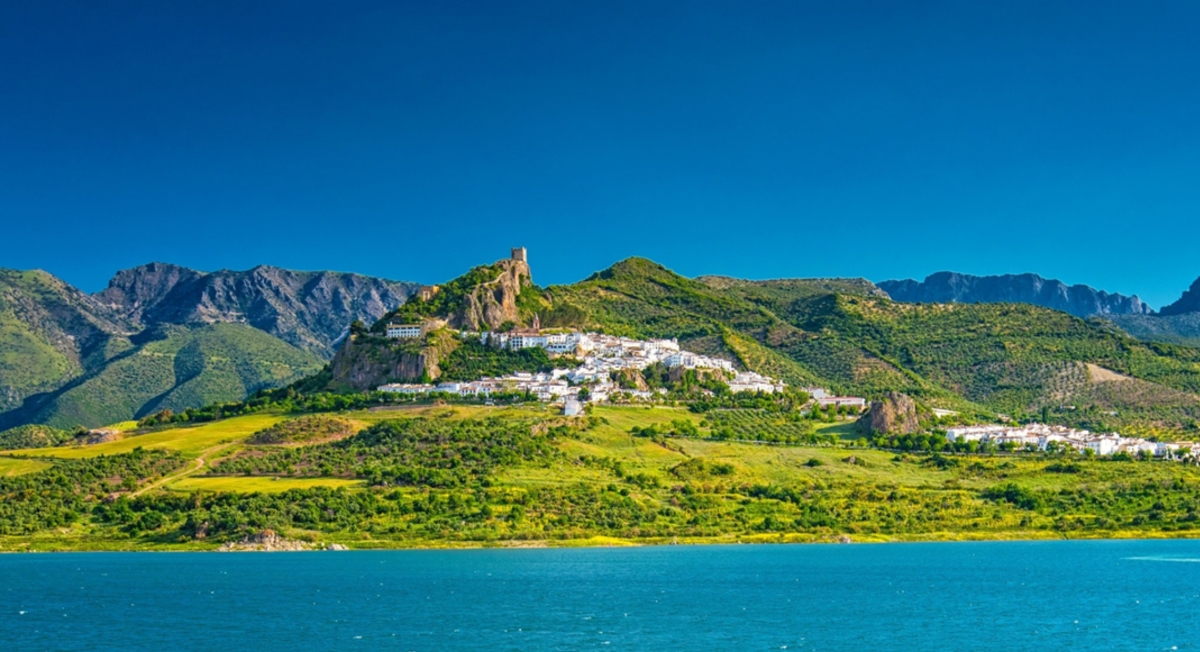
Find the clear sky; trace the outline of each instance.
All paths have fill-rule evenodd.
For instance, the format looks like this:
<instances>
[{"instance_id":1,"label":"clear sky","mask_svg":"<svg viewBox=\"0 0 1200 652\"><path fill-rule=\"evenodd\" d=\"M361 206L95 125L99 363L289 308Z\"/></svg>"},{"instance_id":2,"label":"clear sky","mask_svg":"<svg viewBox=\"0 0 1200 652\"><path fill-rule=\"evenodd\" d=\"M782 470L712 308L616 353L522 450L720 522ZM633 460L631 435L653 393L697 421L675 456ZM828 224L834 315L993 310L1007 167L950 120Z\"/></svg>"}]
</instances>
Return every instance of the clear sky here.
<instances>
[{"instance_id":1,"label":"clear sky","mask_svg":"<svg viewBox=\"0 0 1200 652\"><path fill-rule=\"evenodd\" d=\"M207 270L268 264L301 269L335 269L424 282L439 282L524 244L539 284L572 282L629 255L647 256L687 275L713 273L752 278L825 276L918 277L943 269L980 274L1029 271L1122 293L1137 293L1156 307L1175 299L1200 271L1200 2L967 2L672 2L455 2L176 2L5 0L0 12L0 267L44 269L94 292L118 269L158 259Z\"/></svg>"}]
</instances>

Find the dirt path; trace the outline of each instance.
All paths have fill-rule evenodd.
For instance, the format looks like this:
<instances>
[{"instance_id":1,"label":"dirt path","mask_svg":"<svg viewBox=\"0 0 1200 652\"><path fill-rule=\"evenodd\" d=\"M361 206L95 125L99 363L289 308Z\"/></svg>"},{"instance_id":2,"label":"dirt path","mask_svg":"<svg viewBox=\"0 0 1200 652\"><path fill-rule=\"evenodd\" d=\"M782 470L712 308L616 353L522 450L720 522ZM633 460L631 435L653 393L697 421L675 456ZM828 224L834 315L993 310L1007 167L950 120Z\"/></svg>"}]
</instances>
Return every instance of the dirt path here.
<instances>
[{"instance_id":1,"label":"dirt path","mask_svg":"<svg viewBox=\"0 0 1200 652\"><path fill-rule=\"evenodd\" d=\"M197 458L193 460L183 469L177 472L168 475L130 494L131 497L136 497L154 489L160 488L170 483L191 475L199 471L205 465L205 456L210 456L232 446L232 443L226 443L206 449L200 452Z\"/></svg>"}]
</instances>

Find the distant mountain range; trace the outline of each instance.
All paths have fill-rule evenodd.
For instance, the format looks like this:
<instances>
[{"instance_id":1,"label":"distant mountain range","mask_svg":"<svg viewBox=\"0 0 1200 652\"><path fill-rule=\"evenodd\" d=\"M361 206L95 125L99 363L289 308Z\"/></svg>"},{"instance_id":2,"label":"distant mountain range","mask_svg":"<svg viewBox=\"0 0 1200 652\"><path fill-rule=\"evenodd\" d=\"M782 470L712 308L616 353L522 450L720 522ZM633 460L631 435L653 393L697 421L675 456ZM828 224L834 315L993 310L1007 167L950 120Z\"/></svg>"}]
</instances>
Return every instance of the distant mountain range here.
<instances>
[{"instance_id":1,"label":"distant mountain range","mask_svg":"<svg viewBox=\"0 0 1200 652\"><path fill-rule=\"evenodd\" d=\"M202 272L164 263L153 263L117 273L104 290L91 296L43 271L0 270L0 429L26 422L94 426L137 417L163 408L180 409L214 401L237 400L261 386L275 386L312 373L329 359L355 319L369 323L403 303L420 285L338 272L300 272L263 266L246 271Z\"/></svg>"},{"instance_id":2,"label":"distant mountain range","mask_svg":"<svg viewBox=\"0 0 1200 652\"><path fill-rule=\"evenodd\" d=\"M1129 334L1142 340L1200 347L1200 278L1179 299L1156 312L1137 297L1104 292L1085 285L1067 285L1059 280L1046 279L1035 274L976 276L951 272L938 272L927 277L924 281L894 280L880 282L876 285L895 301L910 303L1023 303L1052 308L1083 318L1100 317L1113 323Z\"/></svg>"},{"instance_id":3,"label":"distant mountain range","mask_svg":"<svg viewBox=\"0 0 1200 652\"><path fill-rule=\"evenodd\" d=\"M526 325L536 313L544 324L643 336L677 337L692 350L725 357L795 384L816 384L871 396L896 389L958 408L1022 412L1071 401L1105 415L1127 409L1132 424L1144 410L1172 404L1172 424L1200 418L1200 373L1192 370L1200 351L1169 344L1200 345L1200 281L1158 315L1137 297L1113 294L1028 274L984 277L942 272L921 281L886 281L876 285L862 279L790 279L751 281L713 276L687 280L648 260L628 259L575 284L542 288L532 285L527 267L510 284L493 287L504 265L482 266L450 282L421 302L405 303L422 285L337 272L300 272L264 266L245 271L202 272L160 262L118 272L103 291L87 294L45 272L0 270L0 430L30 422L60 427L97 426L140 417L164 409L179 410L214 402L239 400L260 387L279 386L316 373L342 349L346 363L329 372L337 382L339 369L385 360L366 348L353 361L341 346L354 319L370 325L401 310L480 328L500 322ZM1134 399L1094 380L1109 377L1091 367L1113 370L1142 382L1121 387L1139 391ZM947 312L935 306L903 310L894 302L982 304ZM1114 324L1138 339L1168 343L1150 348L1123 334ZM386 369L375 376L405 376ZM1058 349L1070 340L1078 350Z\"/></svg>"},{"instance_id":4,"label":"distant mountain range","mask_svg":"<svg viewBox=\"0 0 1200 652\"><path fill-rule=\"evenodd\" d=\"M1047 279L1032 273L1014 275L976 276L951 272L939 272L926 277L925 281L907 280L892 280L880 282L876 285L896 301L911 303L1024 303L1051 308L1081 317L1117 315L1142 315L1153 314L1153 310L1138 297L1104 292L1085 285L1069 285L1057 280Z\"/></svg>"}]
</instances>

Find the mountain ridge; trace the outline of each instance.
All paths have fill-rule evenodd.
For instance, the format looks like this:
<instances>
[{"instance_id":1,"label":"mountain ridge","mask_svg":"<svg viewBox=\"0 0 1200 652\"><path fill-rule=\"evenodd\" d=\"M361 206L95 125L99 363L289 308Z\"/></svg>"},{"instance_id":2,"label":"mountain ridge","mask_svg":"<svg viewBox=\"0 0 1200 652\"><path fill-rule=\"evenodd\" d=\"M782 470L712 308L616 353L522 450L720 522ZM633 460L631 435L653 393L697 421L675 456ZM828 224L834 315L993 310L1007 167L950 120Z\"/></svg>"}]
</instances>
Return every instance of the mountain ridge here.
<instances>
[{"instance_id":1,"label":"mountain ridge","mask_svg":"<svg viewBox=\"0 0 1200 652\"><path fill-rule=\"evenodd\" d=\"M1058 280L1045 278L1033 273L980 276L944 271L928 275L923 282L912 279L880 281L876 285L896 301L908 303L1025 303L1063 311L1078 317L1133 314L1138 315L1154 314L1153 310L1136 295L1130 296L1102 291L1083 284L1069 285Z\"/></svg>"},{"instance_id":2,"label":"mountain ridge","mask_svg":"<svg viewBox=\"0 0 1200 652\"><path fill-rule=\"evenodd\" d=\"M247 391L288 382L313 372L329 359L355 320L372 321L402 304L422 285L340 272L301 272L263 265L244 271L203 272L168 263L154 262L116 272L106 288L90 295L42 270L0 270L0 428L32 422L51 422L56 425L103 425L104 420L133 418L152 402L175 409L205 402L240 400ZM147 405L119 399L110 386L131 388ZM89 410L70 406L94 406L94 417L88 417ZM207 328L227 324L246 328ZM125 406L115 411L105 408L111 404Z\"/></svg>"}]
</instances>

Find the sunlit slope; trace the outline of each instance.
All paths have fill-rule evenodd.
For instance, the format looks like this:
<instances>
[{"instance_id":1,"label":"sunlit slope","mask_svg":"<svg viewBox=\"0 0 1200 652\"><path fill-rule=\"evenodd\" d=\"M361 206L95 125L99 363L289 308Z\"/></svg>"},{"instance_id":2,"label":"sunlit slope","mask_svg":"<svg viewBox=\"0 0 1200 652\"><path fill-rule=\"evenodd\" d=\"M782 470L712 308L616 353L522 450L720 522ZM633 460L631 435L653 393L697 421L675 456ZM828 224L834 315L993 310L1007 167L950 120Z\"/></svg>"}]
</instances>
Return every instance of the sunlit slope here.
<instances>
[{"instance_id":1,"label":"sunlit slope","mask_svg":"<svg viewBox=\"0 0 1200 652\"><path fill-rule=\"evenodd\" d=\"M164 409L177 411L220 401L238 400L260 387L281 385L317 371L323 363L312 354L300 350L267 333L242 324L214 324L197 327L164 329L162 338L151 341L122 354L99 370L50 395L28 415L28 420L63 427L82 425L93 427L143 416Z\"/></svg>"},{"instance_id":2,"label":"sunlit slope","mask_svg":"<svg viewBox=\"0 0 1200 652\"><path fill-rule=\"evenodd\" d=\"M29 456L73 459L125 453L139 447L151 450L162 450L177 451L187 457L194 457L203 451L224 444L239 443L257 431L267 428L284 419L282 415L265 413L241 416L200 425L167 429L142 435L134 435L110 442L88 446L41 448L2 452L7 456Z\"/></svg>"},{"instance_id":3,"label":"sunlit slope","mask_svg":"<svg viewBox=\"0 0 1200 652\"><path fill-rule=\"evenodd\" d=\"M1185 431L1200 415L1200 349L1138 341L1103 320L1083 320L1062 312L1025 304L904 304L890 301L867 284L853 281L793 280L756 282L714 277L690 280L645 259L628 259L575 284L548 288L545 297L547 315L587 327L639 336L676 337L709 350L719 347L749 368L786 378L794 384L808 382L855 394L877 395L890 390L902 391L933 405L972 412L1040 415L1045 408L1055 411L1057 419L1095 429L1142 426ZM1118 400L1109 387L1074 383L1075 392L1063 393L1063 376L1088 363L1161 387L1161 392L1141 385L1137 400ZM1153 396L1170 396L1170 400L1159 406Z\"/></svg>"}]
</instances>

